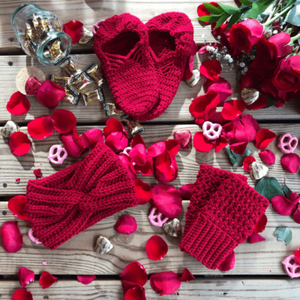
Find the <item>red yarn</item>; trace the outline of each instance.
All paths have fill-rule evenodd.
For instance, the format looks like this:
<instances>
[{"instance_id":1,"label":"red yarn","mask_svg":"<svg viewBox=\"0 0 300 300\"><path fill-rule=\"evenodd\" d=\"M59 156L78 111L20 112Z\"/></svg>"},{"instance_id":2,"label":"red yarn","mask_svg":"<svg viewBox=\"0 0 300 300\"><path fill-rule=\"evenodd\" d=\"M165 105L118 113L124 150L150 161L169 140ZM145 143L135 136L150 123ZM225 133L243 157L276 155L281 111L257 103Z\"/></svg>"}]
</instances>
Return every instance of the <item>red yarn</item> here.
<instances>
[{"instance_id":1,"label":"red yarn","mask_svg":"<svg viewBox=\"0 0 300 300\"><path fill-rule=\"evenodd\" d=\"M127 208L138 205L138 200L133 182L116 154L102 142L99 142L85 159L70 166L50 176L41 179L28 181L27 190L27 203L26 208L31 226L35 237L45 245L53 250L73 236L93 225L101 220Z\"/></svg>"},{"instance_id":2,"label":"red yarn","mask_svg":"<svg viewBox=\"0 0 300 300\"><path fill-rule=\"evenodd\" d=\"M143 23L136 17L128 13L119 15L115 15L101 23L95 36L94 50L101 63L101 67L106 78L117 105L121 110L133 117L136 118L150 111L158 100L158 85L153 62L150 55L149 41L147 29Z\"/></svg>"},{"instance_id":3,"label":"red yarn","mask_svg":"<svg viewBox=\"0 0 300 300\"><path fill-rule=\"evenodd\" d=\"M239 244L244 242L253 232L255 226L268 207L269 201L258 193L246 183L247 177L239 175L207 165L201 165L195 186L186 215L186 222L183 236L179 245L181 250L190 254L204 264L207 268L216 269L233 250Z\"/></svg>"}]
</instances>

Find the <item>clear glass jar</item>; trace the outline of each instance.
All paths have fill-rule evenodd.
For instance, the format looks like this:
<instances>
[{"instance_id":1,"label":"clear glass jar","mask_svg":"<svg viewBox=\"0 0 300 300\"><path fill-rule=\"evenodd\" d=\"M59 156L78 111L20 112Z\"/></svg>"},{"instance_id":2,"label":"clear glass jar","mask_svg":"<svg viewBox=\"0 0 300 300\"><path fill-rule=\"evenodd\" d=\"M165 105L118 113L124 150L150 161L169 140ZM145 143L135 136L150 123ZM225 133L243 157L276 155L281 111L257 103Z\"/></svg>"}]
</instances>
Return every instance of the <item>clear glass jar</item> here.
<instances>
[{"instance_id":1,"label":"clear glass jar","mask_svg":"<svg viewBox=\"0 0 300 300\"><path fill-rule=\"evenodd\" d=\"M38 5L30 3L26 3L17 8L13 14L11 20L11 24L16 34L19 44L25 53L30 56L36 56L40 63L44 65L56 65L66 57L69 55L72 45L72 41L69 35L62 31L62 24L58 17L52 13L41 8Z\"/></svg>"}]
</instances>

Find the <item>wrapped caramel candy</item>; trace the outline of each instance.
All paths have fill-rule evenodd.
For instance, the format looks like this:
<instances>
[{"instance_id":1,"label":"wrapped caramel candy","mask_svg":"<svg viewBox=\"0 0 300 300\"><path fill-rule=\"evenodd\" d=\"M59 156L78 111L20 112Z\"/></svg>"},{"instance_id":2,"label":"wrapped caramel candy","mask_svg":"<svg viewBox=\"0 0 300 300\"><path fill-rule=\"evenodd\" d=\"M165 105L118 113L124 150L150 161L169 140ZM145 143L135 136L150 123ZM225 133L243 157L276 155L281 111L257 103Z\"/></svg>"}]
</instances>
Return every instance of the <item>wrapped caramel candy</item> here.
<instances>
[{"instance_id":1,"label":"wrapped caramel candy","mask_svg":"<svg viewBox=\"0 0 300 300\"><path fill-rule=\"evenodd\" d=\"M102 73L101 73L99 65L98 65L95 63L89 67L86 72L87 74L99 87L103 85L104 80L103 79Z\"/></svg>"},{"instance_id":2,"label":"wrapped caramel candy","mask_svg":"<svg viewBox=\"0 0 300 300\"><path fill-rule=\"evenodd\" d=\"M109 252L113 247L112 243L110 241L106 236L102 235L100 235L97 239L95 247L95 252L99 254L105 254Z\"/></svg>"},{"instance_id":3,"label":"wrapped caramel candy","mask_svg":"<svg viewBox=\"0 0 300 300\"><path fill-rule=\"evenodd\" d=\"M82 36L78 43L78 44L83 45L91 45L93 42L93 37L94 37L92 32L91 32L85 28L83 28Z\"/></svg>"},{"instance_id":4,"label":"wrapped caramel candy","mask_svg":"<svg viewBox=\"0 0 300 300\"><path fill-rule=\"evenodd\" d=\"M69 102L74 105L78 105L79 101L79 94L74 93L70 87L71 86L66 86L65 89L66 94L65 95L64 99L62 99L62 101Z\"/></svg>"},{"instance_id":5,"label":"wrapped caramel candy","mask_svg":"<svg viewBox=\"0 0 300 300\"><path fill-rule=\"evenodd\" d=\"M51 54L51 59L53 62L54 63L56 62L62 58L64 54L61 50L61 42L60 40L56 40L55 42L50 45L49 50L50 56Z\"/></svg>"},{"instance_id":6,"label":"wrapped caramel candy","mask_svg":"<svg viewBox=\"0 0 300 300\"><path fill-rule=\"evenodd\" d=\"M50 80L63 87L69 84L71 80L71 78L69 77L62 77L55 75L50 75Z\"/></svg>"},{"instance_id":7,"label":"wrapped caramel candy","mask_svg":"<svg viewBox=\"0 0 300 300\"><path fill-rule=\"evenodd\" d=\"M19 131L19 127L18 126L15 122L11 121L7 121L3 128L1 128L1 133L3 137L9 138L12 133L17 132Z\"/></svg>"},{"instance_id":8,"label":"wrapped caramel candy","mask_svg":"<svg viewBox=\"0 0 300 300\"><path fill-rule=\"evenodd\" d=\"M79 74L82 73L82 70L79 69L71 59L72 58L67 58L65 61L60 64L60 67L70 76L74 76Z\"/></svg>"},{"instance_id":9,"label":"wrapped caramel candy","mask_svg":"<svg viewBox=\"0 0 300 300\"><path fill-rule=\"evenodd\" d=\"M128 127L130 131L132 136L136 135L137 134L142 133L144 130L143 126L137 121L133 119L133 118L128 115L123 115L121 118L122 120L126 122L126 124Z\"/></svg>"},{"instance_id":10,"label":"wrapped caramel candy","mask_svg":"<svg viewBox=\"0 0 300 300\"><path fill-rule=\"evenodd\" d=\"M123 115L125 113L120 110L117 110L115 104L113 103L105 103L104 102L103 107L106 112L107 116L119 115Z\"/></svg>"},{"instance_id":11,"label":"wrapped caramel candy","mask_svg":"<svg viewBox=\"0 0 300 300\"><path fill-rule=\"evenodd\" d=\"M83 71L82 73L77 75L72 78L71 83L72 88L73 88L79 93L83 91L86 87L92 83L92 81Z\"/></svg>"},{"instance_id":12,"label":"wrapped caramel candy","mask_svg":"<svg viewBox=\"0 0 300 300\"><path fill-rule=\"evenodd\" d=\"M40 36L38 33L38 32L31 24L27 22L25 26L25 38L26 40L31 42L35 44L39 41L41 41Z\"/></svg>"},{"instance_id":13,"label":"wrapped caramel candy","mask_svg":"<svg viewBox=\"0 0 300 300\"><path fill-rule=\"evenodd\" d=\"M103 102L104 101L103 97L103 93L100 87L96 90L84 93L82 93L83 100L85 105L86 106L98 100L99 101Z\"/></svg>"}]
</instances>

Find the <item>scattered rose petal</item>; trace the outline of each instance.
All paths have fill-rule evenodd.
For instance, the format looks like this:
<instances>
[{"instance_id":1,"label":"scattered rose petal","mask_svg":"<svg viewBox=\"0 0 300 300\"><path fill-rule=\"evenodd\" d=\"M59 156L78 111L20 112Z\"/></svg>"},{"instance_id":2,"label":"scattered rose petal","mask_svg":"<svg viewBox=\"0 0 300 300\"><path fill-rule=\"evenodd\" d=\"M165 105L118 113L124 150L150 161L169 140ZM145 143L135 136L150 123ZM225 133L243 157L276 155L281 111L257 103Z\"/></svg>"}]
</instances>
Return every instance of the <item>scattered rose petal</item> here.
<instances>
[{"instance_id":1,"label":"scattered rose petal","mask_svg":"<svg viewBox=\"0 0 300 300\"><path fill-rule=\"evenodd\" d=\"M261 218L260 218L253 231L255 233L259 233L264 231L267 223L267 217L264 213Z\"/></svg>"},{"instance_id":2,"label":"scattered rose petal","mask_svg":"<svg viewBox=\"0 0 300 300\"><path fill-rule=\"evenodd\" d=\"M54 276L47 272L43 272L40 277L39 282L43 289L47 289L48 288L54 283L58 281L58 278L54 277Z\"/></svg>"},{"instance_id":3,"label":"scattered rose petal","mask_svg":"<svg viewBox=\"0 0 300 300\"><path fill-rule=\"evenodd\" d=\"M47 262L42 262L43 265L47 265Z\"/></svg>"},{"instance_id":4,"label":"scattered rose petal","mask_svg":"<svg viewBox=\"0 0 300 300\"><path fill-rule=\"evenodd\" d=\"M135 179L137 177L136 172L132 164L132 159L127 155L123 153L120 153L118 156L121 161L123 165L126 169L127 170L129 175L131 179Z\"/></svg>"},{"instance_id":5,"label":"scattered rose petal","mask_svg":"<svg viewBox=\"0 0 300 300\"><path fill-rule=\"evenodd\" d=\"M77 277L78 281L85 285L86 285L90 283L97 278L96 277L95 275L77 275Z\"/></svg>"},{"instance_id":6,"label":"scattered rose petal","mask_svg":"<svg viewBox=\"0 0 300 300\"><path fill-rule=\"evenodd\" d=\"M212 150L213 148L213 141L211 141L205 138L203 134L203 132L196 132L193 138L193 146L197 151L202 152L208 152Z\"/></svg>"},{"instance_id":7,"label":"scattered rose petal","mask_svg":"<svg viewBox=\"0 0 300 300\"><path fill-rule=\"evenodd\" d=\"M106 125L106 126L103 130L103 131L105 138L105 142L108 147L110 147L113 151L117 152L126 148L128 144L128 135L124 127L121 122L116 119L110 118L112 119L107 120Z\"/></svg>"},{"instance_id":8,"label":"scattered rose petal","mask_svg":"<svg viewBox=\"0 0 300 300\"><path fill-rule=\"evenodd\" d=\"M28 269L24 267L20 267L18 273L19 280L22 287L25 288L29 283L34 281L35 280L35 276L33 271Z\"/></svg>"},{"instance_id":9,"label":"scattered rose petal","mask_svg":"<svg viewBox=\"0 0 300 300\"><path fill-rule=\"evenodd\" d=\"M27 201L27 199L26 197L22 195L19 195L12 198L8 201L8 208L12 213L14 216L22 220L28 221L29 219L25 209Z\"/></svg>"},{"instance_id":10,"label":"scattered rose petal","mask_svg":"<svg viewBox=\"0 0 300 300\"><path fill-rule=\"evenodd\" d=\"M10 253L14 253L20 250L21 250L23 243L23 236L20 231L19 229L18 222L16 221L8 221L2 224L0 231L2 244L2 245L5 251Z\"/></svg>"},{"instance_id":11,"label":"scattered rose petal","mask_svg":"<svg viewBox=\"0 0 300 300\"><path fill-rule=\"evenodd\" d=\"M224 119L228 120L232 120L239 116L244 111L246 106L245 105L243 101L239 100L230 100L226 102L225 101L223 108L221 112Z\"/></svg>"},{"instance_id":12,"label":"scattered rose petal","mask_svg":"<svg viewBox=\"0 0 300 300\"><path fill-rule=\"evenodd\" d=\"M41 172L41 169L35 169L33 172L36 177L38 178L42 178L43 176Z\"/></svg>"},{"instance_id":13,"label":"scattered rose petal","mask_svg":"<svg viewBox=\"0 0 300 300\"><path fill-rule=\"evenodd\" d=\"M215 148L215 152L217 153L228 145L228 143L227 139L221 136L220 138L219 136L219 138L215 140L215 145L214 143Z\"/></svg>"},{"instance_id":14,"label":"scattered rose petal","mask_svg":"<svg viewBox=\"0 0 300 300\"><path fill-rule=\"evenodd\" d=\"M298 197L294 199L294 197L293 199L294 193L291 193L289 199L282 195L278 195L272 198L271 203L273 208L278 214L286 216L291 215L294 211L300 199Z\"/></svg>"},{"instance_id":15,"label":"scattered rose petal","mask_svg":"<svg viewBox=\"0 0 300 300\"><path fill-rule=\"evenodd\" d=\"M77 20L72 20L67 23L63 24L63 31L69 35L71 37L72 43L76 43L81 39L82 35L83 23Z\"/></svg>"},{"instance_id":16,"label":"scattered rose petal","mask_svg":"<svg viewBox=\"0 0 300 300\"><path fill-rule=\"evenodd\" d=\"M293 215L293 218L296 223L300 224L300 206L298 206L298 207L295 211Z\"/></svg>"},{"instance_id":17,"label":"scattered rose petal","mask_svg":"<svg viewBox=\"0 0 300 300\"><path fill-rule=\"evenodd\" d=\"M24 155L28 153L30 150L31 142L26 134L22 132L15 132L13 133L12 133L9 139L9 143L10 149L13 155L18 156Z\"/></svg>"},{"instance_id":18,"label":"scattered rose petal","mask_svg":"<svg viewBox=\"0 0 300 300\"><path fill-rule=\"evenodd\" d=\"M122 274L119 275L122 281L126 280L127 281L131 282L136 283L142 286L147 282L148 278L148 276L145 269L143 265L136 261L129 263L125 268Z\"/></svg>"},{"instance_id":19,"label":"scattered rose petal","mask_svg":"<svg viewBox=\"0 0 300 300\"><path fill-rule=\"evenodd\" d=\"M200 67L200 74L213 81L217 81L219 78L220 73L221 75L222 68L221 63L217 60L210 60L202 62L202 63Z\"/></svg>"},{"instance_id":20,"label":"scattered rose petal","mask_svg":"<svg viewBox=\"0 0 300 300\"><path fill-rule=\"evenodd\" d=\"M12 300L33 300L32 293L28 290L23 288L19 288L21 289L16 290L13 295L12 298Z\"/></svg>"},{"instance_id":21,"label":"scattered rose petal","mask_svg":"<svg viewBox=\"0 0 300 300\"><path fill-rule=\"evenodd\" d=\"M152 189L150 185L146 183L139 179L135 179L134 182L137 195L137 196L139 200L139 204L142 205L146 204L152 197Z\"/></svg>"},{"instance_id":22,"label":"scattered rose petal","mask_svg":"<svg viewBox=\"0 0 300 300\"><path fill-rule=\"evenodd\" d=\"M252 156L248 156L244 159L243 163L243 167L245 171L250 173L251 169L251 164L257 160Z\"/></svg>"},{"instance_id":23,"label":"scattered rose petal","mask_svg":"<svg viewBox=\"0 0 300 300\"><path fill-rule=\"evenodd\" d=\"M148 258L155 261L160 260L162 260L167 253L168 251L168 246L166 242L159 236L157 235L155 235L150 238L149 239L146 244L146 251Z\"/></svg>"},{"instance_id":24,"label":"scattered rose petal","mask_svg":"<svg viewBox=\"0 0 300 300\"><path fill-rule=\"evenodd\" d=\"M300 263L300 248L299 248L295 250L294 253L295 258L299 265Z\"/></svg>"},{"instance_id":25,"label":"scattered rose petal","mask_svg":"<svg viewBox=\"0 0 300 300\"><path fill-rule=\"evenodd\" d=\"M230 145L230 150L235 152L236 154L243 155L247 148L247 144L249 143L245 142L241 142L239 143L235 143Z\"/></svg>"},{"instance_id":26,"label":"scattered rose petal","mask_svg":"<svg viewBox=\"0 0 300 300\"><path fill-rule=\"evenodd\" d=\"M190 271L186 268L185 268L181 276L181 282L188 282L194 280L195 280L195 278Z\"/></svg>"},{"instance_id":27,"label":"scattered rose petal","mask_svg":"<svg viewBox=\"0 0 300 300\"><path fill-rule=\"evenodd\" d=\"M178 190L178 191L181 197L185 199L190 200L194 188L194 184L188 184L181 186Z\"/></svg>"},{"instance_id":28,"label":"scattered rose petal","mask_svg":"<svg viewBox=\"0 0 300 300\"><path fill-rule=\"evenodd\" d=\"M298 171L300 163L300 158L297 154L293 153L289 153L291 154L284 154L281 158L281 162L282 168L286 171L290 173L295 173Z\"/></svg>"},{"instance_id":29,"label":"scattered rose petal","mask_svg":"<svg viewBox=\"0 0 300 300\"><path fill-rule=\"evenodd\" d=\"M138 134L134 136L130 144L131 145L131 149L132 148L137 145L140 144L144 145L146 149L146 146L144 142L142 136L141 138L140 134Z\"/></svg>"},{"instance_id":30,"label":"scattered rose petal","mask_svg":"<svg viewBox=\"0 0 300 300\"><path fill-rule=\"evenodd\" d=\"M127 215L122 215L117 221L115 225L115 230L119 233L128 235L131 234L136 231L137 227L137 224L135 218L131 216Z\"/></svg>"},{"instance_id":31,"label":"scattered rose petal","mask_svg":"<svg viewBox=\"0 0 300 300\"><path fill-rule=\"evenodd\" d=\"M27 80L25 84L25 91L27 95L36 95L38 90L41 85L41 83L36 77L32 76L30 76Z\"/></svg>"},{"instance_id":32,"label":"scattered rose petal","mask_svg":"<svg viewBox=\"0 0 300 300\"><path fill-rule=\"evenodd\" d=\"M258 234L254 233L248 238L248 242L251 244L260 242L265 241L265 238Z\"/></svg>"},{"instance_id":33,"label":"scattered rose petal","mask_svg":"<svg viewBox=\"0 0 300 300\"><path fill-rule=\"evenodd\" d=\"M101 130L102 129L94 128L88 130L82 134L81 133L80 138L84 147L89 149L93 149L99 141L100 142L104 142L103 134Z\"/></svg>"},{"instance_id":34,"label":"scattered rose petal","mask_svg":"<svg viewBox=\"0 0 300 300\"><path fill-rule=\"evenodd\" d=\"M129 155L132 159L132 161L136 164L140 166L144 166L147 162L147 154L145 146L142 144L138 144L134 146L129 153Z\"/></svg>"},{"instance_id":35,"label":"scattered rose petal","mask_svg":"<svg viewBox=\"0 0 300 300\"><path fill-rule=\"evenodd\" d=\"M19 91L14 93L13 93L8 102L7 103L6 107L9 113L13 114L14 115L20 115L24 114L28 112L30 108L30 103L26 96L19 92Z\"/></svg>"},{"instance_id":36,"label":"scattered rose petal","mask_svg":"<svg viewBox=\"0 0 300 300\"><path fill-rule=\"evenodd\" d=\"M228 271L232 269L233 269L233 268L235 264L235 253L233 250L218 267L219 270L222 271Z\"/></svg>"},{"instance_id":37,"label":"scattered rose petal","mask_svg":"<svg viewBox=\"0 0 300 300\"><path fill-rule=\"evenodd\" d=\"M254 103L250 105L246 105L246 108L249 110L256 110L266 107L268 103L268 98L267 98L261 94L260 94L259 98Z\"/></svg>"},{"instance_id":38,"label":"scattered rose petal","mask_svg":"<svg viewBox=\"0 0 300 300\"><path fill-rule=\"evenodd\" d=\"M191 140L191 134L190 130L184 129L182 130L176 130L174 133L174 139L181 143L180 144L181 148L185 150L189 149L189 144Z\"/></svg>"},{"instance_id":39,"label":"scattered rose petal","mask_svg":"<svg viewBox=\"0 0 300 300\"><path fill-rule=\"evenodd\" d=\"M204 84L204 88L205 92L208 92L212 90L217 92L219 95L219 103L222 104L228 97L232 95L232 92L230 84L228 81L221 77L218 77L220 78L216 81L213 81L209 80Z\"/></svg>"},{"instance_id":40,"label":"scattered rose petal","mask_svg":"<svg viewBox=\"0 0 300 300\"><path fill-rule=\"evenodd\" d=\"M135 285L135 286L127 290L127 291L124 295L124 300L146 300L145 291L145 289L141 286L139 285Z\"/></svg>"},{"instance_id":41,"label":"scattered rose petal","mask_svg":"<svg viewBox=\"0 0 300 300\"><path fill-rule=\"evenodd\" d=\"M83 144L77 132L76 127L74 127L71 132L63 134L60 135L61 140L63 143L65 149L70 157L74 158L78 158L86 149Z\"/></svg>"},{"instance_id":42,"label":"scattered rose petal","mask_svg":"<svg viewBox=\"0 0 300 300\"><path fill-rule=\"evenodd\" d=\"M264 162L268 165L273 165L275 162L276 158L274 153L270 150L266 149L266 150L261 151L260 150L259 155L263 162Z\"/></svg>"},{"instance_id":43,"label":"scattered rose petal","mask_svg":"<svg viewBox=\"0 0 300 300\"><path fill-rule=\"evenodd\" d=\"M181 213L182 209L182 199L179 193L175 187L171 185L169 185L157 184L152 190L153 194L152 196L154 205L159 211L161 213L166 217L171 218L175 218Z\"/></svg>"},{"instance_id":44,"label":"scattered rose petal","mask_svg":"<svg viewBox=\"0 0 300 300\"><path fill-rule=\"evenodd\" d=\"M262 149L262 150L266 148L269 144L270 143L276 138L276 134L271 131L270 130L265 128L260 128L256 134L255 141L255 145L258 149Z\"/></svg>"},{"instance_id":45,"label":"scattered rose petal","mask_svg":"<svg viewBox=\"0 0 300 300\"><path fill-rule=\"evenodd\" d=\"M43 139L53 134L54 129L54 125L53 120L50 116L44 116L36 118L28 123L27 127L29 135L33 138L38 139Z\"/></svg>"},{"instance_id":46,"label":"scattered rose petal","mask_svg":"<svg viewBox=\"0 0 300 300\"><path fill-rule=\"evenodd\" d=\"M20 183L20 178L18 178L14 181L16 181L16 183Z\"/></svg>"},{"instance_id":47,"label":"scattered rose petal","mask_svg":"<svg viewBox=\"0 0 300 300\"><path fill-rule=\"evenodd\" d=\"M160 155L165 152L166 148L166 144L163 142L159 142L157 143L156 143L152 145L148 148L148 155L150 155L152 157L156 157Z\"/></svg>"},{"instance_id":48,"label":"scattered rose petal","mask_svg":"<svg viewBox=\"0 0 300 300\"><path fill-rule=\"evenodd\" d=\"M59 104L57 103L65 97L65 92L64 88L49 80L47 80L43 82L38 90L36 95L36 99L44 106L50 109L53 109Z\"/></svg>"},{"instance_id":49,"label":"scattered rose petal","mask_svg":"<svg viewBox=\"0 0 300 300\"><path fill-rule=\"evenodd\" d=\"M141 166L140 166L137 164L134 165L134 168L136 172L141 174L145 176L154 174L153 173L153 158L151 156L147 155L147 161L145 165Z\"/></svg>"},{"instance_id":50,"label":"scattered rose petal","mask_svg":"<svg viewBox=\"0 0 300 300\"><path fill-rule=\"evenodd\" d=\"M60 133L67 133L71 131L76 125L76 118L74 114L70 111L63 109L58 109L53 112L53 116L54 126L55 130L59 132Z\"/></svg>"},{"instance_id":51,"label":"scattered rose petal","mask_svg":"<svg viewBox=\"0 0 300 300\"><path fill-rule=\"evenodd\" d=\"M167 295L171 295L173 294L180 288L181 284L180 275L171 271L167 272L164 272L152 275L150 278L150 284L152 288L155 292L160 293L160 296Z\"/></svg>"}]
</instances>

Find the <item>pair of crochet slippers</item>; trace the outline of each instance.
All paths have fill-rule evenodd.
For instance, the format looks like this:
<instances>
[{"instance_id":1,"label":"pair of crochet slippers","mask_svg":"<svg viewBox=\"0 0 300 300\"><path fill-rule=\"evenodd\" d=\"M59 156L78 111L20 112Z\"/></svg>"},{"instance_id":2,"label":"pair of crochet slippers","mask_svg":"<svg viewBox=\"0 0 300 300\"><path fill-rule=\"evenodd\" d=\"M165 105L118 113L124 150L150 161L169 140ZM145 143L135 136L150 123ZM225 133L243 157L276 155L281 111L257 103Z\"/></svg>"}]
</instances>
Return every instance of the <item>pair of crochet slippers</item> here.
<instances>
[{"instance_id":1,"label":"pair of crochet slippers","mask_svg":"<svg viewBox=\"0 0 300 300\"><path fill-rule=\"evenodd\" d=\"M102 69L106 78L118 108L135 119L141 121L151 120L161 115L167 108L173 99L176 93L184 73L193 44L193 27L189 18L183 13L172 12L159 15L144 24L136 17L127 13L116 15L102 22L95 35L94 50L100 61Z\"/></svg>"}]
</instances>

